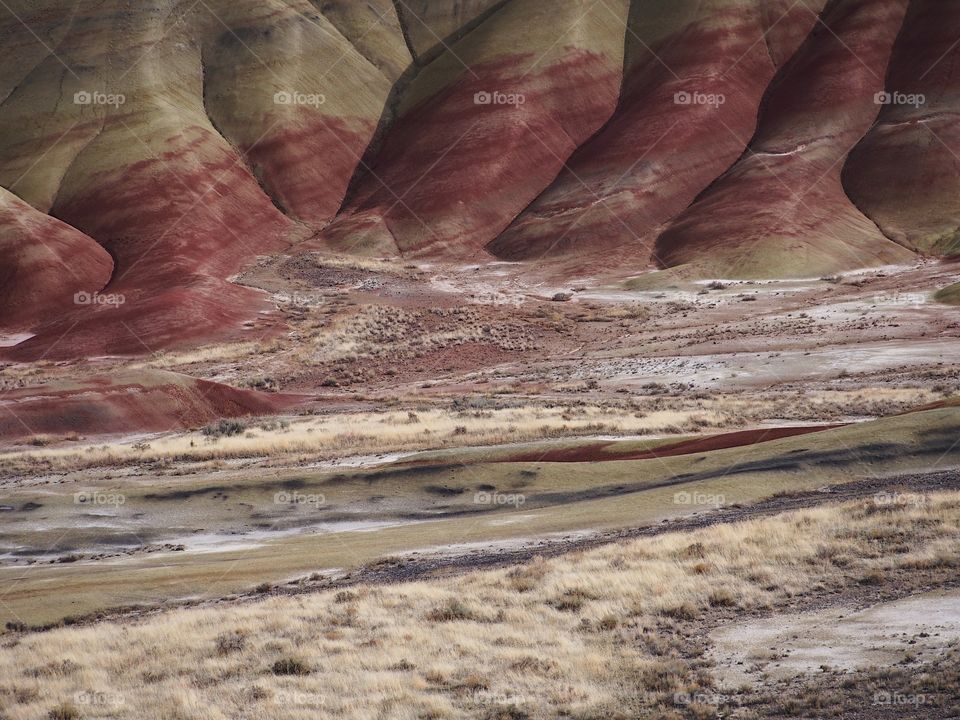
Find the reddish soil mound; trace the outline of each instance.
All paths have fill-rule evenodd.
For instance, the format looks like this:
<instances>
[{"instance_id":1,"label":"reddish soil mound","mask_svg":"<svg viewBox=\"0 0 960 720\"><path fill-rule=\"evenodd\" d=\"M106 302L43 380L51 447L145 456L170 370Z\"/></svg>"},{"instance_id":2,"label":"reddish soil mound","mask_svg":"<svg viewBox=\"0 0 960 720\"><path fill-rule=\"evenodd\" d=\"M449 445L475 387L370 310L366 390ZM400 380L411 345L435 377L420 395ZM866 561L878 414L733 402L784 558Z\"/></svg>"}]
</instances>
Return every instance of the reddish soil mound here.
<instances>
[{"instance_id":1,"label":"reddish soil mound","mask_svg":"<svg viewBox=\"0 0 960 720\"><path fill-rule=\"evenodd\" d=\"M0 324L7 329L26 328L61 314L69 309L75 309L75 294L89 294L98 291L108 282L113 268L113 261L107 252L91 238L66 224L36 210L13 194L0 188Z\"/></svg>"},{"instance_id":2,"label":"reddish soil mound","mask_svg":"<svg viewBox=\"0 0 960 720\"><path fill-rule=\"evenodd\" d=\"M796 277L825 275L866 266L909 261L912 255L888 239L850 202L843 189L840 176L846 154L870 127L879 110L876 97L883 89L884 72L909 0L866 3L856 0L833 0L820 18L825 30L812 33L779 75L764 99L757 133L744 157L715 183L657 239L655 254L664 268L693 262L704 275L716 277Z\"/></svg>"},{"instance_id":3,"label":"reddish soil mound","mask_svg":"<svg viewBox=\"0 0 960 720\"><path fill-rule=\"evenodd\" d=\"M757 41L766 28L769 0L760 3L725 0L708 3L677 2L669 11L659 4L634 3L626 38L628 69L620 106L606 127L578 150L559 177L488 249L500 258L519 260L603 251L626 244L634 258L648 257L653 239L649 233L687 207L701 191L738 159L754 130L760 101L777 68L766 43ZM784 7L776 17L778 56L789 57L815 21L820 0L814 7ZM650 36L667 33L656 41Z\"/></svg>"},{"instance_id":4,"label":"reddish soil mound","mask_svg":"<svg viewBox=\"0 0 960 720\"><path fill-rule=\"evenodd\" d=\"M99 376L73 384L64 383L18 389L0 395L0 438L16 439L45 434L55 436L73 432L89 435L117 433L158 432L200 427L217 419L276 414L300 402L300 397L272 395L237 388L167 372L144 372L116 377Z\"/></svg>"},{"instance_id":5,"label":"reddish soil mound","mask_svg":"<svg viewBox=\"0 0 960 720\"><path fill-rule=\"evenodd\" d=\"M654 449L627 453L616 452L617 442L603 442L572 448L525 453L498 460L500 462L591 462L651 459L706 452L751 445L774 440L828 430L844 426L839 425L800 427L786 427L741 431L665 445Z\"/></svg>"},{"instance_id":6,"label":"reddish soil mound","mask_svg":"<svg viewBox=\"0 0 960 720\"><path fill-rule=\"evenodd\" d=\"M258 256L281 251L315 233L299 219L325 223L336 213L359 156L368 143L392 83L373 63L403 64L404 43L399 28L374 32L384 43L382 56L371 46L368 60L307 0L269 4L254 0L215 0L179 10L175 32L157 8L115 1L78 5L50 0L38 4L19 1L0 9L0 31L11 47L0 65L0 144L0 186L16 186L26 203L80 230L114 257L115 269L109 284L96 271L84 278L80 288L101 291L101 297L63 312L44 274L37 272L35 296L43 310L36 319L56 318L54 322L29 327L36 336L9 352L22 360L152 352L198 340L215 341L243 334L243 324L263 309L260 294L229 286L227 279ZM361 38L375 24L371 9L331 8L344 33ZM13 66L22 52L35 66L26 73ZM37 46L58 49L48 58L30 51ZM23 82L6 83L7 75Z\"/></svg>"},{"instance_id":7,"label":"reddish soil mound","mask_svg":"<svg viewBox=\"0 0 960 720\"><path fill-rule=\"evenodd\" d=\"M577 3L546 4L536 0L516 0L503 6L445 54L424 69L410 87L398 118L388 131L371 172L360 182L344 212L323 235L328 245L343 251L422 256L483 257L483 250L557 175L570 155L608 120L616 105L622 76L623 22L613 13L626 10L626 3L605 3L606 7Z\"/></svg>"},{"instance_id":8,"label":"reddish soil mound","mask_svg":"<svg viewBox=\"0 0 960 720\"><path fill-rule=\"evenodd\" d=\"M887 76L885 101L879 121L852 153L844 171L844 184L854 202L877 223L886 235L909 248L927 253L948 255L960 252L960 174L957 170L960 143L960 0L913 0L894 51Z\"/></svg>"},{"instance_id":9,"label":"reddish soil mound","mask_svg":"<svg viewBox=\"0 0 960 720\"><path fill-rule=\"evenodd\" d=\"M150 353L195 339L217 340L241 333L241 323L262 307L260 295L223 281L258 254L284 249L295 228L260 191L252 176L235 154L219 146L219 141L202 127L184 130L179 147L158 160L145 160L116 171L99 174L93 182L60 199L52 212L99 241L112 255L116 264L113 280L94 298L35 330L36 336L7 351L7 356L21 360Z\"/></svg>"}]
</instances>

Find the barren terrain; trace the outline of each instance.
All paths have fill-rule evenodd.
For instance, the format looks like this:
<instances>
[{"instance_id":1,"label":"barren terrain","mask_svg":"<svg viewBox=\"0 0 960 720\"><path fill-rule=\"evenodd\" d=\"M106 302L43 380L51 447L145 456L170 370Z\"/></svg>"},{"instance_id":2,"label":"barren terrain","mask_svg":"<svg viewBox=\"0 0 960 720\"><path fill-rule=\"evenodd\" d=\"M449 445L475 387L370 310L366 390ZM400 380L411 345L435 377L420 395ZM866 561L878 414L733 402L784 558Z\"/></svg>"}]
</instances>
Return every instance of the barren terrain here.
<instances>
[{"instance_id":1,"label":"barren terrain","mask_svg":"<svg viewBox=\"0 0 960 720\"><path fill-rule=\"evenodd\" d=\"M0 326L0 720L624 720L957 718L960 710L960 414L960 0L199 0L0 0Z\"/></svg>"}]
</instances>

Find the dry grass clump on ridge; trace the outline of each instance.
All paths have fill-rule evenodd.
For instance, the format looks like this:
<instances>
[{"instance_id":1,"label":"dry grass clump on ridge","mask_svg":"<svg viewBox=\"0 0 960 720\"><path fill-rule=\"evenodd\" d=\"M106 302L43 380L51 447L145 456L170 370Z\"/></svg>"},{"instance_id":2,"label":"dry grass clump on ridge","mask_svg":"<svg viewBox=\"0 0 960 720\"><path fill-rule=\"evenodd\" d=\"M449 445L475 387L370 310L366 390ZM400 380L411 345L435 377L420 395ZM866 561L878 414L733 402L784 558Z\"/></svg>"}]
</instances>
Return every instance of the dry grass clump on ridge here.
<instances>
[{"instance_id":1,"label":"dry grass clump on ridge","mask_svg":"<svg viewBox=\"0 0 960 720\"><path fill-rule=\"evenodd\" d=\"M613 718L711 716L715 708L675 708L674 693L709 693L713 680L690 631L696 621L724 608L772 608L798 595L922 568L950 571L960 565L960 492L926 497L914 504L859 503L794 512L774 518L626 542L568 556L452 578L267 599L233 605L166 612L137 621L112 622L7 638L0 650L0 706L9 720L41 720L66 707L77 706L85 717L135 718L139 720L304 720L316 718L569 718L605 720Z\"/></svg>"},{"instance_id":2,"label":"dry grass clump on ridge","mask_svg":"<svg viewBox=\"0 0 960 720\"><path fill-rule=\"evenodd\" d=\"M24 452L0 454L0 470L30 472L169 460L184 461L269 457L274 460L292 454L307 454L312 460L481 445L494 445L544 439L597 435L632 435L691 432L724 425L723 415L705 404L703 409L653 411L648 414L627 413L618 407L590 406L529 407L464 410L430 409L416 412L350 413L326 417L291 418L281 421L264 420L224 421L208 429L121 444L101 445L80 443L66 447L43 447L53 442L53 438L42 438L34 443L39 449ZM223 423L230 427L242 427L242 431L228 433L218 430Z\"/></svg>"}]
</instances>

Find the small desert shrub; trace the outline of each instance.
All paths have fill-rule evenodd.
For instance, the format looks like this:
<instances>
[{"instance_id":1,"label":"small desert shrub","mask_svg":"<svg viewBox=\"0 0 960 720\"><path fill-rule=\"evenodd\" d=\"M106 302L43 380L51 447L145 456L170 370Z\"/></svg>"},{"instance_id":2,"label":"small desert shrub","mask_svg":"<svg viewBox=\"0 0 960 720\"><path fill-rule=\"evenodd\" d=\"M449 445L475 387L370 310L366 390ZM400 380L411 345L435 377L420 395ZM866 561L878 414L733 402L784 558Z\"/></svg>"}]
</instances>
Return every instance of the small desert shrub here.
<instances>
[{"instance_id":1,"label":"small desert shrub","mask_svg":"<svg viewBox=\"0 0 960 720\"><path fill-rule=\"evenodd\" d=\"M463 680L458 683L458 690L465 690L472 693L489 689L489 682L479 675L474 673L473 673L466 676Z\"/></svg>"},{"instance_id":2,"label":"small desert shrub","mask_svg":"<svg viewBox=\"0 0 960 720\"><path fill-rule=\"evenodd\" d=\"M267 392L277 392L279 389L279 382L274 378L267 376L260 376L249 379L246 383L247 387L257 390Z\"/></svg>"},{"instance_id":3,"label":"small desert shrub","mask_svg":"<svg viewBox=\"0 0 960 720\"><path fill-rule=\"evenodd\" d=\"M587 601L594 600L598 597L583 589L579 588L575 588L564 592L560 597L550 601L549 604L557 610L571 612L576 612L580 610Z\"/></svg>"},{"instance_id":4,"label":"small desert shrub","mask_svg":"<svg viewBox=\"0 0 960 720\"><path fill-rule=\"evenodd\" d=\"M701 560L706 556L706 548L702 542L696 542L689 545L681 551L680 550L679 556L681 559L688 560L696 559Z\"/></svg>"},{"instance_id":5,"label":"small desert shrub","mask_svg":"<svg viewBox=\"0 0 960 720\"><path fill-rule=\"evenodd\" d=\"M436 669L432 669L425 672L423 675L424 680L429 683L435 685L445 685L447 682L447 678L444 673Z\"/></svg>"},{"instance_id":6,"label":"small desert shrub","mask_svg":"<svg viewBox=\"0 0 960 720\"><path fill-rule=\"evenodd\" d=\"M711 570L711 564L704 562L699 562L692 566L692 570L696 575L704 575L708 574Z\"/></svg>"},{"instance_id":7,"label":"small desert shrub","mask_svg":"<svg viewBox=\"0 0 960 720\"><path fill-rule=\"evenodd\" d=\"M709 593L709 604L713 607L732 607L737 605L737 599L733 592L726 588L717 588Z\"/></svg>"},{"instance_id":8,"label":"small desert shrub","mask_svg":"<svg viewBox=\"0 0 960 720\"><path fill-rule=\"evenodd\" d=\"M79 710L71 703L63 703L49 711L48 716L49 720L79 720L81 717Z\"/></svg>"},{"instance_id":9,"label":"small desert shrub","mask_svg":"<svg viewBox=\"0 0 960 720\"><path fill-rule=\"evenodd\" d=\"M218 655L223 656L243 650L245 646L246 640L245 634L240 631L235 631L230 633L223 633L216 638L216 647Z\"/></svg>"},{"instance_id":10,"label":"small desert shrub","mask_svg":"<svg viewBox=\"0 0 960 720\"><path fill-rule=\"evenodd\" d=\"M271 670L274 675L283 676L301 676L309 674L311 670L308 664L300 658L287 657L278 660L272 665Z\"/></svg>"},{"instance_id":11,"label":"small desert shrub","mask_svg":"<svg viewBox=\"0 0 960 720\"><path fill-rule=\"evenodd\" d=\"M348 606L341 612L335 613L331 618L331 624L336 627L353 627L357 626L357 621L359 612L355 606Z\"/></svg>"},{"instance_id":12,"label":"small desert shrub","mask_svg":"<svg viewBox=\"0 0 960 720\"><path fill-rule=\"evenodd\" d=\"M678 620L692 620L698 618L698 612L696 607L688 601L686 601L675 606L664 608L661 612L662 615Z\"/></svg>"},{"instance_id":13,"label":"small desert shrub","mask_svg":"<svg viewBox=\"0 0 960 720\"><path fill-rule=\"evenodd\" d=\"M671 658L662 660L642 669L639 674L639 684L648 691L662 693L673 692L677 687L678 681L686 676L686 668L681 660Z\"/></svg>"},{"instance_id":14,"label":"small desert shrub","mask_svg":"<svg viewBox=\"0 0 960 720\"><path fill-rule=\"evenodd\" d=\"M232 437L242 434L246 429L245 423L234 419L222 419L215 423L207 426L202 429L202 435L213 438L226 437Z\"/></svg>"},{"instance_id":15,"label":"small desert shrub","mask_svg":"<svg viewBox=\"0 0 960 720\"><path fill-rule=\"evenodd\" d=\"M522 593L531 591L537 587L549 571L549 566L542 557L538 556L529 563L511 569L507 574L507 580L510 586L515 592Z\"/></svg>"},{"instance_id":16,"label":"small desert shrub","mask_svg":"<svg viewBox=\"0 0 960 720\"><path fill-rule=\"evenodd\" d=\"M606 631L611 631L617 628L619 624L618 618L615 615L609 614L599 620L597 627L601 630Z\"/></svg>"},{"instance_id":17,"label":"small desert shrub","mask_svg":"<svg viewBox=\"0 0 960 720\"><path fill-rule=\"evenodd\" d=\"M59 662L52 662L42 666L28 669L24 672L27 676L35 678L54 677L65 677L74 673L80 669L80 665L70 660L64 660Z\"/></svg>"},{"instance_id":18,"label":"small desert shrub","mask_svg":"<svg viewBox=\"0 0 960 720\"><path fill-rule=\"evenodd\" d=\"M445 604L433 609L427 613L427 619L432 622L444 622L460 620L471 620L475 619L475 615L472 610L461 601L457 599L450 599Z\"/></svg>"}]
</instances>

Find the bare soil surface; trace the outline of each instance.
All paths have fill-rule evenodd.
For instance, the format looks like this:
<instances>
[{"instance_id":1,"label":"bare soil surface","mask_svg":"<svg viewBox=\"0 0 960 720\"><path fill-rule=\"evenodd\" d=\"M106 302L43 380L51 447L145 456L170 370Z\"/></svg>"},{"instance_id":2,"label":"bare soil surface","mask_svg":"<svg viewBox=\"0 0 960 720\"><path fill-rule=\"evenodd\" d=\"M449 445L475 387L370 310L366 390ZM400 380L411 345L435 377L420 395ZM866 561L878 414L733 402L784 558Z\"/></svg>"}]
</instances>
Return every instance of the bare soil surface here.
<instances>
[{"instance_id":1,"label":"bare soil surface","mask_svg":"<svg viewBox=\"0 0 960 720\"><path fill-rule=\"evenodd\" d=\"M717 667L721 687L730 689L765 678L781 681L820 672L827 668L850 672L880 665L892 666L899 663L931 661L960 641L960 593L953 591L921 594L856 610L845 608L824 609L732 624L719 629L710 636L715 648L710 657Z\"/></svg>"}]
</instances>

